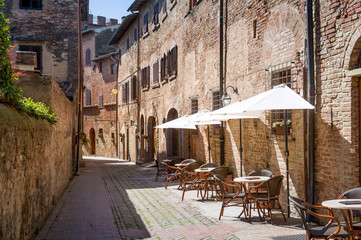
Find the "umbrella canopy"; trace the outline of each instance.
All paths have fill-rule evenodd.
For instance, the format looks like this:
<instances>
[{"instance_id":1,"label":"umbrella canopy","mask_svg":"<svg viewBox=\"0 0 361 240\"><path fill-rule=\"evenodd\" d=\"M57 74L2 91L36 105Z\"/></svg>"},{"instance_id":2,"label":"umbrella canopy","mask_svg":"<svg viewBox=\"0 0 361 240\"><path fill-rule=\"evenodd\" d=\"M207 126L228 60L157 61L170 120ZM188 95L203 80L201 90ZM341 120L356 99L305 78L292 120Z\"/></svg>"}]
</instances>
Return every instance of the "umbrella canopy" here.
<instances>
[{"instance_id":1,"label":"umbrella canopy","mask_svg":"<svg viewBox=\"0 0 361 240\"><path fill-rule=\"evenodd\" d=\"M197 129L194 123L190 122L189 119L189 115L186 115L182 117L176 119L162 124L155 127L156 128L171 128L188 129Z\"/></svg>"},{"instance_id":2,"label":"umbrella canopy","mask_svg":"<svg viewBox=\"0 0 361 240\"><path fill-rule=\"evenodd\" d=\"M262 93L241 102L237 102L229 105L223 108L217 110L211 113L213 115L245 115L260 116L263 110L280 110L303 109L314 109L314 107L299 95L291 89L284 84L281 84L268 91Z\"/></svg>"}]
</instances>

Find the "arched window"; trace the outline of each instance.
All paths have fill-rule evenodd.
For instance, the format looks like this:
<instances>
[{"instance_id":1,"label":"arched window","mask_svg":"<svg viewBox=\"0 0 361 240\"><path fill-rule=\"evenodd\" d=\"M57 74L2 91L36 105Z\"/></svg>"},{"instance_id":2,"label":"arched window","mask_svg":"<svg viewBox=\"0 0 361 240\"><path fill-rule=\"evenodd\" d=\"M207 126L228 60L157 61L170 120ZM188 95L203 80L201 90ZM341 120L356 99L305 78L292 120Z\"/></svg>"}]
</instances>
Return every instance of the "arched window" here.
<instances>
[{"instance_id":1,"label":"arched window","mask_svg":"<svg viewBox=\"0 0 361 240\"><path fill-rule=\"evenodd\" d=\"M87 66L91 65L91 50L89 49L86 50L86 54L85 65Z\"/></svg>"}]
</instances>

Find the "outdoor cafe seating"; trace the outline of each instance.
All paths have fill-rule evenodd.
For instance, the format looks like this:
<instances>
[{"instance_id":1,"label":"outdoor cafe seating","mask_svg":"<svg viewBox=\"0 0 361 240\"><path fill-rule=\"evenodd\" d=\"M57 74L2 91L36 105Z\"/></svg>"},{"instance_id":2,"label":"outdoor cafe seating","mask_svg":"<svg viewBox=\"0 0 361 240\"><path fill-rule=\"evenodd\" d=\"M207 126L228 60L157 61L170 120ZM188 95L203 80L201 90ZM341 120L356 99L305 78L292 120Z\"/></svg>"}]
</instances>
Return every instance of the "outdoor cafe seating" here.
<instances>
[{"instance_id":1,"label":"outdoor cafe seating","mask_svg":"<svg viewBox=\"0 0 361 240\"><path fill-rule=\"evenodd\" d=\"M306 231L306 239L336 239L334 238L343 239L348 239L348 233L346 232L341 224L335 216L332 209L322 206L312 205L302 200L295 197L290 196L289 198L290 202L294 204L298 213L301 218L304 228ZM325 225L315 226L308 223L306 219L306 214L312 215L315 218L320 222L324 221L329 222ZM327 213L320 213L321 209L322 211ZM316 209L319 212L315 212Z\"/></svg>"},{"instance_id":2,"label":"outdoor cafe seating","mask_svg":"<svg viewBox=\"0 0 361 240\"><path fill-rule=\"evenodd\" d=\"M183 201L184 200L185 192L188 191L193 190L197 190L199 194L199 191L201 182L196 172L194 171L200 167L200 164L197 162L193 162L189 164L184 168L179 168L181 172L182 183L181 184L183 189L182 200Z\"/></svg>"}]
</instances>

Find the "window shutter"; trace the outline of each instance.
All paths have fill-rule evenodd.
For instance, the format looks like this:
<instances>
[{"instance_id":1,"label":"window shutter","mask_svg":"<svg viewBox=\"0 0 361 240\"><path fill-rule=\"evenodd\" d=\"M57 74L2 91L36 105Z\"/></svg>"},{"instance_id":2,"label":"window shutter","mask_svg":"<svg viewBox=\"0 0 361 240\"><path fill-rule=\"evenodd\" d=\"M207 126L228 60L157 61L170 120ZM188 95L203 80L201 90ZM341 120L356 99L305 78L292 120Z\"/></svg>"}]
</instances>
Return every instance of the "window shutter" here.
<instances>
[{"instance_id":1,"label":"window shutter","mask_svg":"<svg viewBox=\"0 0 361 240\"><path fill-rule=\"evenodd\" d=\"M162 57L161 60L161 71L160 69L161 75L161 80L162 82L165 78L165 68L164 57Z\"/></svg>"},{"instance_id":2,"label":"window shutter","mask_svg":"<svg viewBox=\"0 0 361 240\"><path fill-rule=\"evenodd\" d=\"M153 83L155 84L159 83L159 61L158 61L154 63L153 66Z\"/></svg>"},{"instance_id":3,"label":"window shutter","mask_svg":"<svg viewBox=\"0 0 361 240\"><path fill-rule=\"evenodd\" d=\"M172 71L171 60L171 51L168 51L167 56L167 64L168 68L166 74L168 77L171 76Z\"/></svg>"},{"instance_id":4,"label":"window shutter","mask_svg":"<svg viewBox=\"0 0 361 240\"><path fill-rule=\"evenodd\" d=\"M145 68L141 69L141 88L144 88L144 80L145 82L144 75L144 69Z\"/></svg>"},{"instance_id":5,"label":"window shutter","mask_svg":"<svg viewBox=\"0 0 361 240\"><path fill-rule=\"evenodd\" d=\"M135 100L137 96L137 80L136 76L133 76L132 81L132 100Z\"/></svg>"},{"instance_id":6,"label":"window shutter","mask_svg":"<svg viewBox=\"0 0 361 240\"><path fill-rule=\"evenodd\" d=\"M86 104L87 106L91 105L91 90L90 89L86 89L85 94L86 100Z\"/></svg>"},{"instance_id":7,"label":"window shutter","mask_svg":"<svg viewBox=\"0 0 361 240\"><path fill-rule=\"evenodd\" d=\"M125 94L125 86L123 83L122 88L122 102L124 105L126 97Z\"/></svg>"},{"instance_id":8,"label":"window shutter","mask_svg":"<svg viewBox=\"0 0 361 240\"><path fill-rule=\"evenodd\" d=\"M147 66L146 77L147 82L146 85L148 88L150 85L150 66Z\"/></svg>"},{"instance_id":9,"label":"window shutter","mask_svg":"<svg viewBox=\"0 0 361 240\"><path fill-rule=\"evenodd\" d=\"M125 83L125 99L126 97L125 102L128 103L129 101L129 82Z\"/></svg>"},{"instance_id":10,"label":"window shutter","mask_svg":"<svg viewBox=\"0 0 361 240\"><path fill-rule=\"evenodd\" d=\"M103 108L103 95L99 95L99 101L98 106L99 108Z\"/></svg>"},{"instance_id":11,"label":"window shutter","mask_svg":"<svg viewBox=\"0 0 361 240\"><path fill-rule=\"evenodd\" d=\"M176 75L177 73L177 46L175 46L172 50L172 75Z\"/></svg>"}]
</instances>

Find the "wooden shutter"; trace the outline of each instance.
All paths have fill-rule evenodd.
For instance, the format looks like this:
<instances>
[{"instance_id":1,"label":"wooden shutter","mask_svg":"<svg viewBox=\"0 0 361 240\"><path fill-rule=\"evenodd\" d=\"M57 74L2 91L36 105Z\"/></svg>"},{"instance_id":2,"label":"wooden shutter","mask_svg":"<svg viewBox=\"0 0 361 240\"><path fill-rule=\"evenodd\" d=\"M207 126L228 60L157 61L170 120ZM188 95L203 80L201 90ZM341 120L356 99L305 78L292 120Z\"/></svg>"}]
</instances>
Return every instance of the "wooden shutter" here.
<instances>
[{"instance_id":1,"label":"wooden shutter","mask_svg":"<svg viewBox=\"0 0 361 240\"><path fill-rule=\"evenodd\" d=\"M172 71L171 60L171 51L168 51L167 56L167 70L166 74L168 77L171 76Z\"/></svg>"},{"instance_id":2,"label":"wooden shutter","mask_svg":"<svg viewBox=\"0 0 361 240\"><path fill-rule=\"evenodd\" d=\"M140 73L141 79L141 87L143 90L144 86L144 80L145 82L144 77L144 69L145 68L141 69L141 75Z\"/></svg>"},{"instance_id":3,"label":"wooden shutter","mask_svg":"<svg viewBox=\"0 0 361 240\"><path fill-rule=\"evenodd\" d=\"M125 102L128 103L129 101L129 82L125 83L125 98L126 96Z\"/></svg>"},{"instance_id":4,"label":"wooden shutter","mask_svg":"<svg viewBox=\"0 0 361 240\"><path fill-rule=\"evenodd\" d=\"M154 63L153 66L153 83L155 84L159 83L159 61L158 61Z\"/></svg>"},{"instance_id":5,"label":"wooden shutter","mask_svg":"<svg viewBox=\"0 0 361 240\"><path fill-rule=\"evenodd\" d=\"M161 75L161 80L162 82L165 78L165 66L164 57L162 57L161 60L161 71L160 69Z\"/></svg>"},{"instance_id":6,"label":"wooden shutter","mask_svg":"<svg viewBox=\"0 0 361 240\"><path fill-rule=\"evenodd\" d=\"M91 105L91 90L90 89L86 89L85 93L86 103L87 106Z\"/></svg>"},{"instance_id":7,"label":"wooden shutter","mask_svg":"<svg viewBox=\"0 0 361 240\"><path fill-rule=\"evenodd\" d=\"M124 105L126 97L125 94L125 86L123 83L122 88L122 102Z\"/></svg>"},{"instance_id":8,"label":"wooden shutter","mask_svg":"<svg viewBox=\"0 0 361 240\"><path fill-rule=\"evenodd\" d=\"M146 86L149 87L150 85L150 66L147 66L146 70L147 68L146 75L146 81L147 79Z\"/></svg>"},{"instance_id":9,"label":"wooden shutter","mask_svg":"<svg viewBox=\"0 0 361 240\"><path fill-rule=\"evenodd\" d=\"M172 75L177 75L177 46L175 46L172 50Z\"/></svg>"},{"instance_id":10,"label":"wooden shutter","mask_svg":"<svg viewBox=\"0 0 361 240\"><path fill-rule=\"evenodd\" d=\"M132 93L131 91L132 97L131 95L132 100L135 100L137 97L137 80L136 76L133 76L132 81Z\"/></svg>"}]
</instances>

